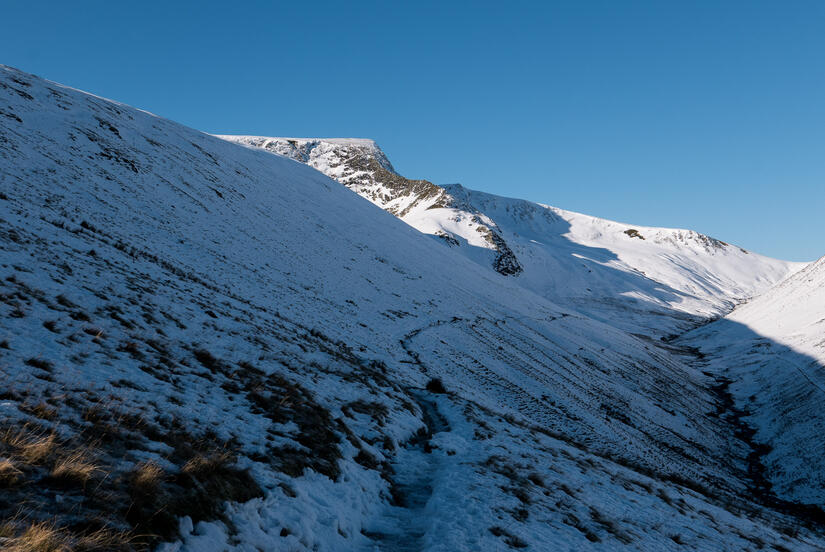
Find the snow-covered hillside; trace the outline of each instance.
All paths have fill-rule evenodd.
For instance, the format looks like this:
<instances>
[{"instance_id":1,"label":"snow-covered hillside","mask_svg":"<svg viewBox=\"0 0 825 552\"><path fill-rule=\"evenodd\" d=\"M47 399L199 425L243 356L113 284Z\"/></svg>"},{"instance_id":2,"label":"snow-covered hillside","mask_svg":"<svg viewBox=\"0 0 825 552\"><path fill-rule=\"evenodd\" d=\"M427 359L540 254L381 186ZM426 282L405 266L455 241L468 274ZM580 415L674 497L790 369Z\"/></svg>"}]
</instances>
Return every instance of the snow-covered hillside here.
<instances>
[{"instance_id":1,"label":"snow-covered hillside","mask_svg":"<svg viewBox=\"0 0 825 552\"><path fill-rule=\"evenodd\" d=\"M749 446L716 411L725 406L692 367L688 350L647 340L568 308L430 238L315 170L290 159L239 146L138 110L0 66L0 440L0 546L24 551L39 536L78 550L250 551L255 550L591 550L644 549L737 550L765 546L797 550L822 550L825 540L818 528L750 493Z\"/></svg>"},{"instance_id":2,"label":"snow-covered hillside","mask_svg":"<svg viewBox=\"0 0 825 552\"><path fill-rule=\"evenodd\" d=\"M684 341L700 348L708 357L708 368L729 381L729 389L744 418L757 430L753 439L762 446L762 461L766 467L765 475L776 493L783 498L821 505L825 505L825 414L823 407L825 403L825 257L803 269L756 299L738 308L723 319L685 336Z\"/></svg>"},{"instance_id":3,"label":"snow-covered hillside","mask_svg":"<svg viewBox=\"0 0 825 552\"><path fill-rule=\"evenodd\" d=\"M697 323L729 312L736 304L760 293L804 265L767 258L689 230L643 227L614 222L521 200L516 200L468 190L459 186L448 186L450 194L493 219L525 270L520 279L523 286L554 301L635 333L657 336L679 333Z\"/></svg>"},{"instance_id":4,"label":"snow-covered hillside","mask_svg":"<svg viewBox=\"0 0 825 552\"><path fill-rule=\"evenodd\" d=\"M386 156L373 141L352 139L308 139L232 136L220 136L225 139L280 154L313 166L421 231L444 239L463 255L484 266L498 269L505 274L518 274L519 284L552 301L635 333L656 337L676 335L712 317L724 315L740 302L756 295L805 265L763 257L693 231L636 226L609 221L527 201L473 191L459 185L437 186L426 181L410 181L396 174Z\"/></svg>"},{"instance_id":5,"label":"snow-covered hillside","mask_svg":"<svg viewBox=\"0 0 825 552\"><path fill-rule=\"evenodd\" d=\"M469 205L458 205L445 189L425 180L410 180L398 174L382 151L372 140L356 139L316 139L221 135L222 139L282 155L312 166L421 231L438 236L451 245L467 244L471 246L462 248L461 253L505 275L518 275L522 269L509 247L500 234L493 221L472 209Z\"/></svg>"}]
</instances>

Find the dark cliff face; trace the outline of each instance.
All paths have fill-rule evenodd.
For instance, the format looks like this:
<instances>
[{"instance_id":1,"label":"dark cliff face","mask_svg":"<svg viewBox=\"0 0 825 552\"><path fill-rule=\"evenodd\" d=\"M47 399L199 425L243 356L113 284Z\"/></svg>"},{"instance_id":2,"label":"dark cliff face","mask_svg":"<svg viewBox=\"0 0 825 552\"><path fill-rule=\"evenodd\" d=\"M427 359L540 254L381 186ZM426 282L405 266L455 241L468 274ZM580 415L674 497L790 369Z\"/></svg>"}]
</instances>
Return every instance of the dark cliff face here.
<instances>
[{"instance_id":1,"label":"dark cliff face","mask_svg":"<svg viewBox=\"0 0 825 552\"><path fill-rule=\"evenodd\" d=\"M496 271L504 275L517 275L524 271L516 256L501 236L496 233L491 231L490 237L495 243L499 253L494 262L494 267Z\"/></svg>"},{"instance_id":2,"label":"dark cliff face","mask_svg":"<svg viewBox=\"0 0 825 552\"><path fill-rule=\"evenodd\" d=\"M497 253L493 266L496 271L505 276L514 276L524 271L518 259L498 230L482 222L478 216L478 212L468 205L459 205L451 195L443 188L425 180L411 180L383 168L375 158L365 155L349 158L346 163L355 170L360 170L357 180L363 188L378 186L375 193L384 194L393 199L404 196L414 198L400 208L384 207L391 213L402 218L416 206L422 203L431 203L427 209L446 208L462 208L474 214L480 231L485 239Z\"/></svg>"},{"instance_id":3,"label":"dark cliff face","mask_svg":"<svg viewBox=\"0 0 825 552\"><path fill-rule=\"evenodd\" d=\"M376 202L388 203L402 197L410 197L410 201L398 207L388 205L383 207L388 211L397 216L402 217L409 213L414 207L422 203L434 201L428 207L429 209L446 207L450 206L450 197L442 188L426 180L416 180L408 179L386 168L373 156L368 151L348 158L343 162L351 177L346 179L343 183L360 194Z\"/></svg>"}]
</instances>

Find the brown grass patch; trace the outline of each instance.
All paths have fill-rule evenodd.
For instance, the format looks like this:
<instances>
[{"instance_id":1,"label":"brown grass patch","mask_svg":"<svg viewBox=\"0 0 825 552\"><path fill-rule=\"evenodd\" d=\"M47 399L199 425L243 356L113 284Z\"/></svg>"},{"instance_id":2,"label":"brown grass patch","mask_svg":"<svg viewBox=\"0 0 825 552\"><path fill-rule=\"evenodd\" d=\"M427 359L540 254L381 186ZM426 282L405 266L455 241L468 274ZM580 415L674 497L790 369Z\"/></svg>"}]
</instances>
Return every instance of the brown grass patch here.
<instances>
[{"instance_id":1,"label":"brown grass patch","mask_svg":"<svg viewBox=\"0 0 825 552\"><path fill-rule=\"evenodd\" d=\"M115 531L102 529L89 534L78 537L74 544L74 550L81 552L125 552L135 550L133 544L137 544L129 533L120 531Z\"/></svg>"},{"instance_id":2,"label":"brown grass patch","mask_svg":"<svg viewBox=\"0 0 825 552\"><path fill-rule=\"evenodd\" d=\"M34 464L39 464L46 460L54 451L57 444L55 434L48 434L50 435L36 437L23 445L20 451L20 455L27 463Z\"/></svg>"},{"instance_id":3,"label":"brown grass patch","mask_svg":"<svg viewBox=\"0 0 825 552\"><path fill-rule=\"evenodd\" d=\"M46 435L33 431L27 425L20 428L8 428L0 437L0 441L8 447L16 451L19 456L28 464L40 464L47 460L55 450L57 446L57 440L55 434L51 433Z\"/></svg>"},{"instance_id":4,"label":"brown grass patch","mask_svg":"<svg viewBox=\"0 0 825 552\"><path fill-rule=\"evenodd\" d=\"M5 539L11 539L15 534L15 527L13 523L6 521L0 523L0 538Z\"/></svg>"},{"instance_id":5,"label":"brown grass patch","mask_svg":"<svg viewBox=\"0 0 825 552\"><path fill-rule=\"evenodd\" d=\"M70 552L69 544L64 536L51 524L44 522L31 525L19 536L11 539L11 543L6 550L10 552Z\"/></svg>"},{"instance_id":6,"label":"brown grass patch","mask_svg":"<svg viewBox=\"0 0 825 552\"><path fill-rule=\"evenodd\" d=\"M33 406L24 405L20 408L25 412L41 419L51 421L56 419L58 413L56 409L42 401Z\"/></svg>"},{"instance_id":7,"label":"brown grass patch","mask_svg":"<svg viewBox=\"0 0 825 552\"><path fill-rule=\"evenodd\" d=\"M85 486L95 473L100 471L100 467L91 460L88 453L82 450L78 450L57 461L51 473L51 480L69 485L76 485Z\"/></svg>"},{"instance_id":8,"label":"brown grass patch","mask_svg":"<svg viewBox=\"0 0 825 552\"><path fill-rule=\"evenodd\" d=\"M152 461L144 462L137 465L130 475L129 480L130 486L132 493L146 496L157 492L165 478L165 472L156 462Z\"/></svg>"},{"instance_id":9,"label":"brown grass patch","mask_svg":"<svg viewBox=\"0 0 825 552\"><path fill-rule=\"evenodd\" d=\"M22 472L17 468L12 460L8 459L0 460L0 488L13 486L18 483Z\"/></svg>"},{"instance_id":10,"label":"brown grass patch","mask_svg":"<svg viewBox=\"0 0 825 552\"><path fill-rule=\"evenodd\" d=\"M53 522L40 522L29 525L21 534L14 536L14 524L4 524L7 541L3 550L8 552L124 552L133 550L130 534L103 529L84 535L77 535L57 528Z\"/></svg>"},{"instance_id":11,"label":"brown grass patch","mask_svg":"<svg viewBox=\"0 0 825 552\"><path fill-rule=\"evenodd\" d=\"M181 471L190 476L198 478L208 477L220 472L234 463L234 458L232 454L227 451L213 451L208 454L198 454L185 463Z\"/></svg>"}]
</instances>

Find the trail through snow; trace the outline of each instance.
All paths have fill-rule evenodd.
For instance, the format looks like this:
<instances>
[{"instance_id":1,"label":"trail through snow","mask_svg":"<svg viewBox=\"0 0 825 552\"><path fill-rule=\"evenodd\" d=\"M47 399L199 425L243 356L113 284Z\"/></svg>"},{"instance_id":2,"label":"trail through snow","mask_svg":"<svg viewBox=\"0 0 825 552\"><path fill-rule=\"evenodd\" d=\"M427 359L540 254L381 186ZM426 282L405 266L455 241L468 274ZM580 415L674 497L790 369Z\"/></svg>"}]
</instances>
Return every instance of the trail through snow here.
<instances>
[{"instance_id":1,"label":"trail through snow","mask_svg":"<svg viewBox=\"0 0 825 552\"><path fill-rule=\"evenodd\" d=\"M753 496L749 466L764 466L776 496L822 504L825 420L818 391L780 362L801 366L811 378L824 375L825 260L726 317L673 341L663 341L754 294L795 268L686 231L633 227L452 187L458 207L427 208L447 190L397 176L374 155L358 158L386 179L381 183L355 164L339 165L379 195L389 191L437 224L464 217L452 240L433 240L318 172L291 160L228 143L144 112L0 66L0 408L0 434L25 436L0 445L0 457L12 462L15 487L5 488L0 521L13 536L0 538L0 548L8 548L35 523L45 523L77 542L88 525L153 537L157 552L370 551L457 552L667 550L825 550L824 521L808 528L801 514ZM519 277L504 276L491 266L493 250L474 246L458 230L495 227L525 268ZM88 483L56 486L51 468L79 452L97 468ZM132 481L151 462L165 474L137 511ZM25 446L51 434L58 445L45 461L28 458ZM731 420L757 430L751 443L773 445L766 455L732 436ZM705 354L707 367L683 356L681 346ZM221 462L205 474L190 473L204 458ZM722 411L714 377L728 374ZM442 381L446 394L423 391L434 377Z\"/></svg>"},{"instance_id":2,"label":"trail through snow","mask_svg":"<svg viewBox=\"0 0 825 552\"><path fill-rule=\"evenodd\" d=\"M367 549L371 552L396 551L401 552L419 552L425 548L424 538L428 530L431 513L427 512L427 505L432 494L435 476L442 468L443 456L432 454L431 440L435 434L450 431L449 424L439 411L429 394L424 392L411 393L421 409L426 427L422 429L400 449L393 465L394 472L392 485L393 504L389 505L383 515L364 533L373 541Z\"/></svg>"}]
</instances>

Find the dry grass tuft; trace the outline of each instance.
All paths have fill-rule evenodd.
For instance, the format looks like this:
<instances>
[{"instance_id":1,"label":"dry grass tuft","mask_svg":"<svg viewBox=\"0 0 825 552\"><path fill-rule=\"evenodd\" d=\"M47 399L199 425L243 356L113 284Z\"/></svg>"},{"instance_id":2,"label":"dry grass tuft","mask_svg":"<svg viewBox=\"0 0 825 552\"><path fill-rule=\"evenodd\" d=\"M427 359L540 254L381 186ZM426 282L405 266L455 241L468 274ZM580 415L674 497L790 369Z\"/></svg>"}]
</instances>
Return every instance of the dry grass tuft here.
<instances>
[{"instance_id":1,"label":"dry grass tuft","mask_svg":"<svg viewBox=\"0 0 825 552\"><path fill-rule=\"evenodd\" d=\"M61 534L52 524L45 522L30 525L20 536L11 539L10 545L6 548L7 552L69 552L71 549L65 535Z\"/></svg>"},{"instance_id":2,"label":"dry grass tuft","mask_svg":"<svg viewBox=\"0 0 825 552\"><path fill-rule=\"evenodd\" d=\"M52 433L47 435L40 433L36 433L28 428L28 425L20 429L12 428L7 429L0 437L0 441L7 446L17 451L18 455L28 464L40 464L46 460L54 451L57 445L56 435Z\"/></svg>"},{"instance_id":3,"label":"dry grass tuft","mask_svg":"<svg viewBox=\"0 0 825 552\"><path fill-rule=\"evenodd\" d=\"M129 480L132 493L146 496L157 492L165 478L165 472L156 462L152 461L139 463L132 472Z\"/></svg>"},{"instance_id":4,"label":"dry grass tuft","mask_svg":"<svg viewBox=\"0 0 825 552\"><path fill-rule=\"evenodd\" d=\"M7 552L122 552L145 550L163 540L170 540L177 534L180 518L186 514L196 521L222 518L225 501L244 502L264 494L248 471L235 466L234 443L222 443L212 432L197 436L186 433L181 424L156 425L99 401L89 409L81 400L69 407L83 414L81 423L70 420L81 431L65 437L34 421L0 426L0 550ZM165 443L175 450L167 459L176 469L165 470L160 460L128 464L121 461L142 436ZM21 512L25 519L10 519L18 505L28 500L39 489L47 490L50 497ZM66 496L71 500L52 500L51 495L62 498ZM32 410L38 401L30 401L27 408ZM115 533L124 528L128 533Z\"/></svg>"},{"instance_id":5,"label":"dry grass tuft","mask_svg":"<svg viewBox=\"0 0 825 552\"><path fill-rule=\"evenodd\" d=\"M63 458L57 461L51 473L51 478L55 481L67 484L74 484L85 486L86 484L96 472L100 471L100 467L91 460L87 452L80 450L74 452Z\"/></svg>"},{"instance_id":6,"label":"dry grass tuft","mask_svg":"<svg viewBox=\"0 0 825 552\"><path fill-rule=\"evenodd\" d=\"M101 529L90 534L78 537L75 541L73 550L80 552L125 552L134 550L132 544L136 544L130 534L126 532L122 532L105 529Z\"/></svg>"},{"instance_id":7,"label":"dry grass tuft","mask_svg":"<svg viewBox=\"0 0 825 552\"><path fill-rule=\"evenodd\" d=\"M52 421L56 419L58 414L57 410L46 403L42 401L33 406L24 405L21 409L26 412L41 419Z\"/></svg>"},{"instance_id":8,"label":"dry grass tuft","mask_svg":"<svg viewBox=\"0 0 825 552\"><path fill-rule=\"evenodd\" d=\"M15 526L13 522L8 521L0 522L0 539L11 539L15 534Z\"/></svg>"},{"instance_id":9,"label":"dry grass tuft","mask_svg":"<svg viewBox=\"0 0 825 552\"><path fill-rule=\"evenodd\" d=\"M199 454L186 462L181 471L186 474L193 477L200 477L209 476L222 471L234 463L234 456L227 451L214 451L208 454Z\"/></svg>"},{"instance_id":10,"label":"dry grass tuft","mask_svg":"<svg viewBox=\"0 0 825 552\"><path fill-rule=\"evenodd\" d=\"M14 528L12 524L6 524L7 541L2 549L6 552L124 552L133 550L131 536L127 533L103 529L84 535L77 535L60 529L50 522L40 522L29 525L19 536L14 536Z\"/></svg>"},{"instance_id":11,"label":"dry grass tuft","mask_svg":"<svg viewBox=\"0 0 825 552\"><path fill-rule=\"evenodd\" d=\"M22 473L15 465L11 459L2 459L0 462L0 488L5 488L10 487L18 483L20 476Z\"/></svg>"},{"instance_id":12,"label":"dry grass tuft","mask_svg":"<svg viewBox=\"0 0 825 552\"><path fill-rule=\"evenodd\" d=\"M23 444L20 450L20 455L27 463L34 464L38 464L44 462L54 451L57 445L56 435L52 434L44 436L38 436Z\"/></svg>"},{"instance_id":13,"label":"dry grass tuft","mask_svg":"<svg viewBox=\"0 0 825 552\"><path fill-rule=\"evenodd\" d=\"M7 427L0 436L0 440L6 447L17 448L23 444L26 440L26 428L25 426L21 429L14 427Z\"/></svg>"}]
</instances>

